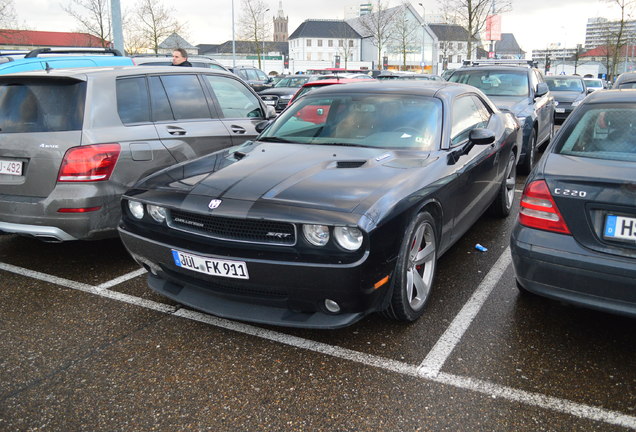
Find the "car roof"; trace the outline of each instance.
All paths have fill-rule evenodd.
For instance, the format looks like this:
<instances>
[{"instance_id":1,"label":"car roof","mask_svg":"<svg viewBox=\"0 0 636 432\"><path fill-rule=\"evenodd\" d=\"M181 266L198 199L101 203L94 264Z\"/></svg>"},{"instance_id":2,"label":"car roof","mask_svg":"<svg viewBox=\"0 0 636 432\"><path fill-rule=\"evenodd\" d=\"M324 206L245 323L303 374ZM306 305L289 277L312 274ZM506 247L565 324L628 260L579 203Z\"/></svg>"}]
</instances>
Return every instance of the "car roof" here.
<instances>
[{"instance_id":1,"label":"car roof","mask_svg":"<svg viewBox=\"0 0 636 432\"><path fill-rule=\"evenodd\" d=\"M546 79L579 79L583 80L583 77L576 75L549 75L544 78Z\"/></svg>"},{"instance_id":2,"label":"car roof","mask_svg":"<svg viewBox=\"0 0 636 432\"><path fill-rule=\"evenodd\" d=\"M72 78L80 80L86 80L88 76L95 75L115 75L117 76L166 73L168 72L181 74L186 73L201 73L227 75L235 78L237 76L226 70L194 67L156 66L146 66L143 68L136 66L108 66L106 67L89 67L52 69L48 71L40 70L21 72L2 76L7 78L11 77L14 78L19 76L30 77L55 77L59 78L64 77Z\"/></svg>"},{"instance_id":3,"label":"car roof","mask_svg":"<svg viewBox=\"0 0 636 432\"><path fill-rule=\"evenodd\" d=\"M622 103L636 103L636 89L609 89L602 91L596 91L591 93L584 99L584 103L588 104L597 103L601 104Z\"/></svg>"},{"instance_id":4,"label":"car roof","mask_svg":"<svg viewBox=\"0 0 636 432\"><path fill-rule=\"evenodd\" d=\"M350 78L331 78L327 79L309 81L302 86L304 87L323 86L327 86L335 84L343 84L364 82L371 81L375 82L376 80L371 78L367 80L368 79Z\"/></svg>"},{"instance_id":5,"label":"car roof","mask_svg":"<svg viewBox=\"0 0 636 432\"><path fill-rule=\"evenodd\" d=\"M412 94L420 96L426 96L443 98L445 96L452 97L458 94L469 92L482 94L479 90L472 86L444 81L424 80L420 81L410 80L392 80L388 81L366 80L352 80L345 85L333 85L311 91L310 95L316 95L328 93L363 93ZM318 81L317 83L324 83L324 81Z\"/></svg>"}]
</instances>

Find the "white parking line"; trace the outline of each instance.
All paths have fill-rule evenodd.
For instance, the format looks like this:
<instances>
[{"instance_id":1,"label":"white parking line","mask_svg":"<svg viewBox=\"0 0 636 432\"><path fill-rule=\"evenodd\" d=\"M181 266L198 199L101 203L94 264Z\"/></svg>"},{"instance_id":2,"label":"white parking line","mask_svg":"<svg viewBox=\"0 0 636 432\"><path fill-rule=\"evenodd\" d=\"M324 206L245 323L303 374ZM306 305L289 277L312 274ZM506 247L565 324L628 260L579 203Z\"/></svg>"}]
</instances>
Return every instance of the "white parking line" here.
<instances>
[{"instance_id":1,"label":"white parking line","mask_svg":"<svg viewBox=\"0 0 636 432\"><path fill-rule=\"evenodd\" d=\"M454 319L447 329L434 346L420 365L419 372L426 376L433 377L437 376L447 359L466 331L476 316L505 271L511 261L510 248L508 247L502 254L468 301Z\"/></svg>"},{"instance_id":2,"label":"white parking line","mask_svg":"<svg viewBox=\"0 0 636 432\"><path fill-rule=\"evenodd\" d=\"M483 394L493 398L500 398L570 415L583 419L587 419L630 428L636 428L636 417L618 412L541 394L524 391L477 379L439 372L434 374L427 368L326 344L208 315L203 313L159 303L136 297L72 281L0 262L0 270L6 271L123 302L165 313L170 315L261 338L301 349L307 350L408 376ZM507 249L494 266L499 268L503 266L503 270L491 271L476 291L482 293L470 309L473 311L486 291L490 292L492 281L500 277L510 258ZM129 280L133 272L99 286L114 286L116 280ZM455 345L451 343L443 343L447 350ZM435 362L431 361L431 366L438 366L440 359Z\"/></svg>"}]
</instances>

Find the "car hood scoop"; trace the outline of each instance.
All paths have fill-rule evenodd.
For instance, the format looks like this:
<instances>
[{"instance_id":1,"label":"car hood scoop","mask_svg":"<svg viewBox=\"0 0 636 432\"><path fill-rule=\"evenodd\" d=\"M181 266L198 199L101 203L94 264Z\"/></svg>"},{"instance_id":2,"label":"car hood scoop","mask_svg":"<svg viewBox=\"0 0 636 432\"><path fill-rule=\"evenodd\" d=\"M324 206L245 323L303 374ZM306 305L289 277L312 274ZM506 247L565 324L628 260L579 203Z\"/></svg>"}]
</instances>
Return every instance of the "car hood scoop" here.
<instances>
[{"instance_id":1,"label":"car hood scoop","mask_svg":"<svg viewBox=\"0 0 636 432\"><path fill-rule=\"evenodd\" d=\"M252 202L263 201L280 204L351 212L365 200L373 202L387 190L405 179L413 165L402 161L420 160L419 168L428 157L428 153L417 152L417 157L399 158L384 149L267 143L255 146L240 159L228 164L221 164L220 168L212 171L209 166L206 174L194 169L188 178L177 179L181 190L185 185L189 185L190 194L220 199L228 199ZM203 164L206 158L201 158L198 163ZM174 181L174 173L169 177Z\"/></svg>"}]
</instances>

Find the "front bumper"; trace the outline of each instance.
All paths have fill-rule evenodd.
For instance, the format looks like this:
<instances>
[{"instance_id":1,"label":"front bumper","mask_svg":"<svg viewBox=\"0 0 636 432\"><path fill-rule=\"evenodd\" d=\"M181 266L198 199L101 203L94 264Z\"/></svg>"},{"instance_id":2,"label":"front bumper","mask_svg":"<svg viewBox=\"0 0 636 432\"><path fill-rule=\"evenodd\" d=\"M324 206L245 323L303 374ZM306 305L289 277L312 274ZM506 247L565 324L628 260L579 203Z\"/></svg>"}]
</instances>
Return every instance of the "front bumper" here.
<instances>
[{"instance_id":1,"label":"front bumper","mask_svg":"<svg viewBox=\"0 0 636 432\"><path fill-rule=\"evenodd\" d=\"M291 327L328 329L348 326L370 313L384 309L390 283L386 283L374 290L373 285L392 270L394 263L376 262L367 253L358 261L347 264L319 264L306 262L271 260L265 255L260 259L211 253L207 251L204 256L215 259L238 260L246 262L250 279L246 280L211 276L178 267L174 262L171 245L132 233L120 225L119 232L124 244L134 259L149 271L148 284L151 289L175 301L217 316L257 323ZM340 313L330 313L325 306L325 299L335 301L342 308ZM202 250L186 250L182 247L174 247L181 251L197 255L203 255Z\"/></svg>"},{"instance_id":2,"label":"front bumper","mask_svg":"<svg viewBox=\"0 0 636 432\"><path fill-rule=\"evenodd\" d=\"M599 253L583 247L571 236L558 234L524 227L517 223L511 237L511 250L516 277L519 284L528 291L550 298L598 310L629 316L636 317L636 260L628 258Z\"/></svg>"}]
</instances>

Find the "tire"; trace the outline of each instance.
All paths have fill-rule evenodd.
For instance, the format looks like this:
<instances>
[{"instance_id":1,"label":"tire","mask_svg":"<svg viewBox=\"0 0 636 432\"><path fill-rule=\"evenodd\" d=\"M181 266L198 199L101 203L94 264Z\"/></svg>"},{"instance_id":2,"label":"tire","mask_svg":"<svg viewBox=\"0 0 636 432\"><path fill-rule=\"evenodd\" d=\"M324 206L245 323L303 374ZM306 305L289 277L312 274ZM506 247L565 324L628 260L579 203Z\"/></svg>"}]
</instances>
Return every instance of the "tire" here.
<instances>
[{"instance_id":1,"label":"tire","mask_svg":"<svg viewBox=\"0 0 636 432\"><path fill-rule=\"evenodd\" d=\"M422 212L415 217L406 229L398 257L392 280L392 292L389 307L384 311L384 315L394 320L408 322L414 321L422 315L431 293L437 264L437 236L435 219L427 212Z\"/></svg>"},{"instance_id":2,"label":"tire","mask_svg":"<svg viewBox=\"0 0 636 432\"><path fill-rule=\"evenodd\" d=\"M511 152L505 170L505 175L495 199L489 208L489 211L493 216L503 218L507 217L510 213L513 205L516 185L516 171L515 154Z\"/></svg>"},{"instance_id":3,"label":"tire","mask_svg":"<svg viewBox=\"0 0 636 432\"><path fill-rule=\"evenodd\" d=\"M534 166L534 162L536 151L536 142L537 138L535 129L533 128L528 141L528 148L526 149L526 153L524 161L519 166L519 171L523 174L529 174Z\"/></svg>"}]
</instances>

